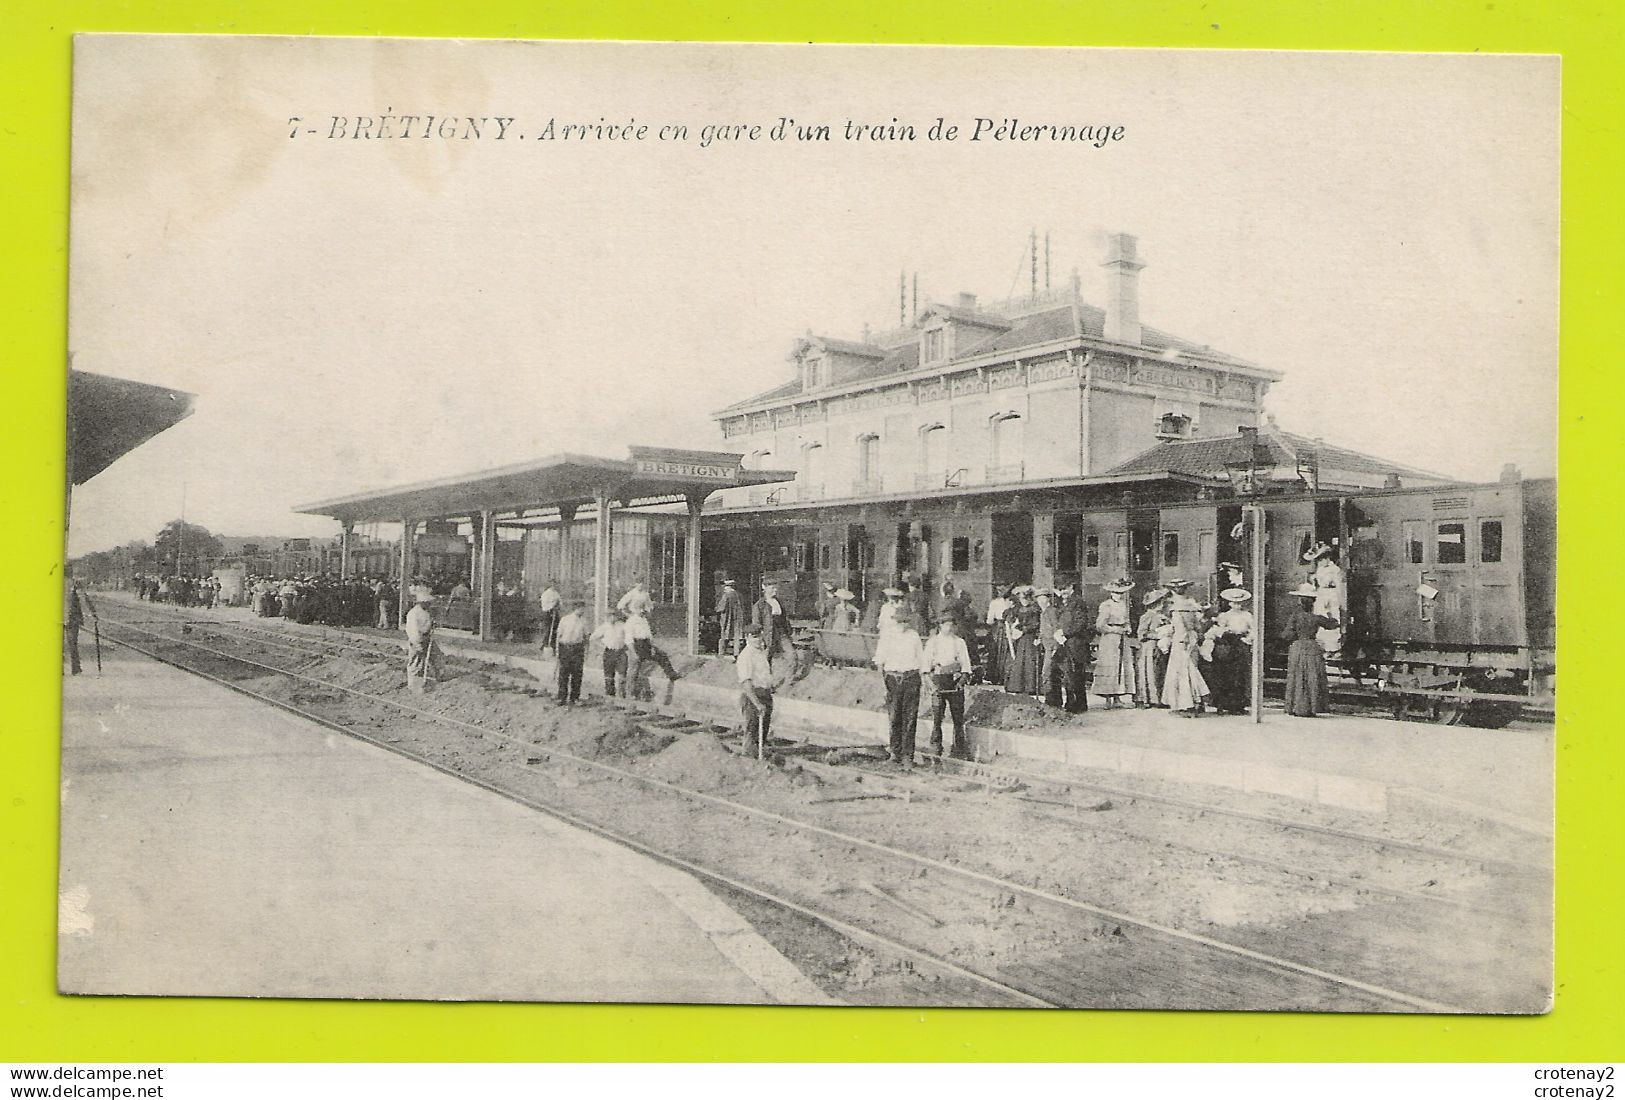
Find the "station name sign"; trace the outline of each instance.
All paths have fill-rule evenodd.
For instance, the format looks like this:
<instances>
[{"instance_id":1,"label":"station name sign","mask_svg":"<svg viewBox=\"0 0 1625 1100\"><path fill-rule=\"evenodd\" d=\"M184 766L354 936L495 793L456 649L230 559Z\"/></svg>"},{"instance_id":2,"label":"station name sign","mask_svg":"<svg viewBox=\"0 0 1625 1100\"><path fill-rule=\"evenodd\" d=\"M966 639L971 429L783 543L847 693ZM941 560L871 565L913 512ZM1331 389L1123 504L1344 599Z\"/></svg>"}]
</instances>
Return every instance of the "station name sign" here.
<instances>
[{"instance_id":1,"label":"station name sign","mask_svg":"<svg viewBox=\"0 0 1625 1100\"><path fill-rule=\"evenodd\" d=\"M640 474L703 480L736 481L740 472L738 466L683 461L661 460L639 457L635 462L636 471Z\"/></svg>"}]
</instances>

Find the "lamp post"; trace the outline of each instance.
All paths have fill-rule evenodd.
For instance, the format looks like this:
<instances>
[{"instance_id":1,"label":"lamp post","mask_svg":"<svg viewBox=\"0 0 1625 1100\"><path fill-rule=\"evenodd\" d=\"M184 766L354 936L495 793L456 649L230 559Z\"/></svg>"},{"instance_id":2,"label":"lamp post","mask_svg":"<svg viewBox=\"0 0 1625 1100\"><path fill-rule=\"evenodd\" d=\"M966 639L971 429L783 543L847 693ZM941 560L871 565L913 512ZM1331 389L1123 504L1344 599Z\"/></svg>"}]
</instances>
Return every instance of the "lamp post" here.
<instances>
[{"instance_id":1,"label":"lamp post","mask_svg":"<svg viewBox=\"0 0 1625 1100\"><path fill-rule=\"evenodd\" d=\"M1267 526L1265 512L1260 500L1262 495L1261 474L1274 464L1269 452L1258 445L1256 429L1241 429L1246 443L1243 454L1234 454L1225 466L1234 494L1243 501L1243 520L1250 532L1250 567L1253 596L1254 634L1251 650L1250 687L1251 710L1255 724L1262 723L1266 608L1265 545Z\"/></svg>"}]
</instances>

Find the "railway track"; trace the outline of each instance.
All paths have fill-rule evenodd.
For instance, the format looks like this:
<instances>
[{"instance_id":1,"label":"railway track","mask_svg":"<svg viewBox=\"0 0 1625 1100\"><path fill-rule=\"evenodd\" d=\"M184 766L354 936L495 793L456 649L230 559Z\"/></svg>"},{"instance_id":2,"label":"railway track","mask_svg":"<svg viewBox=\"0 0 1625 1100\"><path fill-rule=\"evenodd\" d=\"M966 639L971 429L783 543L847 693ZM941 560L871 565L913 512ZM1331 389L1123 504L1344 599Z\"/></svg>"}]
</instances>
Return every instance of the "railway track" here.
<instances>
[{"instance_id":1,"label":"railway track","mask_svg":"<svg viewBox=\"0 0 1625 1100\"><path fill-rule=\"evenodd\" d=\"M1397 853L1445 861L1460 861L1482 868L1511 874L1549 876L1552 870L1548 862L1470 851L1312 821L1289 818L1190 797L1177 796L1120 783L1104 783L1078 775L1041 773L1011 766L944 758L935 765L970 782L1009 789L1028 788L1034 798L1048 792L1062 808L1082 803L1078 792L1157 805L1186 814L1192 823L1199 819L1243 822L1313 836L1328 844L1342 844L1358 850ZM200 630L243 634L285 651L304 654L353 652L377 659L400 660L402 647L349 634L336 638L325 628L319 636L235 622L182 618L186 625ZM776 735L800 744L808 751L836 752L869 747L869 743L833 737L828 729L788 730L781 724ZM665 705L649 705L614 699L605 701L634 710L650 711L662 717L708 723L713 715L699 708ZM480 667L481 675L518 684L534 684L528 674ZM1436 896L1416 895L1423 900L1442 900ZM1203 848L1213 854L1236 855Z\"/></svg>"},{"instance_id":2,"label":"railway track","mask_svg":"<svg viewBox=\"0 0 1625 1100\"><path fill-rule=\"evenodd\" d=\"M950 1003L1060 1005L1131 1004L1148 971L1164 970L1163 982L1205 992L1202 1006L1226 991L1295 1007L1333 1007L1396 1011L1456 1012L1448 1003L1225 940L871 839L854 832L660 779L552 746L540 748L528 740L373 693L348 688L295 669L245 657L131 622L113 620L124 645L527 804L690 871L722 888L738 892L937 975ZM385 706L415 722L437 724L467 738L519 750L519 757L483 771L369 732L363 721L253 690L199 666L210 661L317 687L369 708ZM754 833L772 837L774 851L795 853L780 870L792 873L797 862L849 861L860 852L861 876L849 891L813 896L795 889L796 875L733 870L719 849L681 851L681 845L651 843L648 834L684 836L675 826L696 806L750 821ZM553 775L566 768L576 776L574 792L606 785L658 793L668 801L637 836L602 812L616 799L542 798L515 779L533 776L539 768ZM1007 952L991 966L978 957L974 933L986 930L986 919L961 929L953 914L992 910L1023 935L1022 950ZM266 645L308 660L322 655L307 640L242 624L190 623L195 631L263 635ZM903 779L869 774L870 790L912 784L924 797L939 797L949 776ZM339 648L397 660L400 651L349 641ZM646 722L691 723L691 718L650 713ZM981 786L990 798L997 781L984 775ZM1071 939L1091 945L1082 951L1066 946ZM809 754L828 750L814 743L803 747ZM1127 928L1135 947L1121 949ZM195 659L181 659L173 650L178 646Z\"/></svg>"}]
</instances>

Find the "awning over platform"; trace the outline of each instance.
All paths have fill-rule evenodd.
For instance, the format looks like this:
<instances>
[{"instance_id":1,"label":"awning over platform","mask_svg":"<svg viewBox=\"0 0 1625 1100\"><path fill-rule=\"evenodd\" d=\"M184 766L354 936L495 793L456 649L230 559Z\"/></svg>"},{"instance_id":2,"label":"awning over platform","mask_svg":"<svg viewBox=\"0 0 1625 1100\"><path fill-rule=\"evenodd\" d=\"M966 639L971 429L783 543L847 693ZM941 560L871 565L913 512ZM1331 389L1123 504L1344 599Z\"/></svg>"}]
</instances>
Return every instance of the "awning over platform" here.
<instances>
[{"instance_id":1,"label":"awning over platform","mask_svg":"<svg viewBox=\"0 0 1625 1100\"><path fill-rule=\"evenodd\" d=\"M85 483L132 450L189 416L193 410L194 395L183 391L71 369L69 379L68 412L69 477L73 486Z\"/></svg>"},{"instance_id":2,"label":"awning over platform","mask_svg":"<svg viewBox=\"0 0 1625 1100\"><path fill-rule=\"evenodd\" d=\"M529 509L595 505L601 494L622 506L643 501L682 500L724 489L794 480L794 470L744 470L741 454L633 446L626 460L567 453L554 455L522 464L344 496L297 506L300 513L329 516L347 524L478 516L483 513L517 513Z\"/></svg>"}]
</instances>

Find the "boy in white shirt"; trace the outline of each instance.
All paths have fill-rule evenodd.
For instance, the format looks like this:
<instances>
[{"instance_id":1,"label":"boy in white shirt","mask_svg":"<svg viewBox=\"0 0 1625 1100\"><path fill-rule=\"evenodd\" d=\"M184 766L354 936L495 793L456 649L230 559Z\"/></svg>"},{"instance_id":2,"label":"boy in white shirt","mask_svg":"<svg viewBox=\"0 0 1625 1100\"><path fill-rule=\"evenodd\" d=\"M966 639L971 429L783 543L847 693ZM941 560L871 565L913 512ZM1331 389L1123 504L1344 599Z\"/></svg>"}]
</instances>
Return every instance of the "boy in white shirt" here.
<instances>
[{"instance_id":1,"label":"boy in white shirt","mask_svg":"<svg viewBox=\"0 0 1625 1100\"><path fill-rule=\"evenodd\" d=\"M627 695L629 686L626 681L627 657L625 633L622 613L613 610L591 633L589 640L602 646L602 664L605 696L613 698L618 694Z\"/></svg>"},{"instance_id":2,"label":"boy in white shirt","mask_svg":"<svg viewBox=\"0 0 1625 1100\"><path fill-rule=\"evenodd\" d=\"M946 611L939 619L939 630L923 646L923 662L932 679L934 698L932 713L931 754L940 758L943 750L943 719L945 709L951 713L954 727L954 742L950 756L956 759L970 759L969 747L964 725L965 684L971 671L971 663L967 645L962 637L958 636L955 615Z\"/></svg>"},{"instance_id":3,"label":"boy in white shirt","mask_svg":"<svg viewBox=\"0 0 1625 1100\"><path fill-rule=\"evenodd\" d=\"M874 663L882 671L887 686L887 704L890 727L890 759L906 768L913 767L920 689L920 674L924 664L923 647L913 619L907 609L895 613L891 628L882 631L877 642Z\"/></svg>"}]
</instances>

